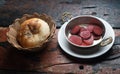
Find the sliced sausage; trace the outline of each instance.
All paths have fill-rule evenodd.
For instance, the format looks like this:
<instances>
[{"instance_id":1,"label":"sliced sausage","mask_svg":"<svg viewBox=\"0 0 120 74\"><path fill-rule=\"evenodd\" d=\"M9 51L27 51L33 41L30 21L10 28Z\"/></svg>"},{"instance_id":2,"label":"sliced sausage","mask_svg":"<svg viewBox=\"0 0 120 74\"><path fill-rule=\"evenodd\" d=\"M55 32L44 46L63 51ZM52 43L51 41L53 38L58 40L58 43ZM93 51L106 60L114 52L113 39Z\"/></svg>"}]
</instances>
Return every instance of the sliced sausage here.
<instances>
[{"instance_id":1,"label":"sliced sausage","mask_svg":"<svg viewBox=\"0 0 120 74\"><path fill-rule=\"evenodd\" d=\"M83 39L87 39L90 38L91 34L88 30L86 31L79 32L81 33L79 34Z\"/></svg>"},{"instance_id":2,"label":"sliced sausage","mask_svg":"<svg viewBox=\"0 0 120 74\"><path fill-rule=\"evenodd\" d=\"M89 45L84 42L82 42L81 46L87 46Z\"/></svg>"},{"instance_id":3,"label":"sliced sausage","mask_svg":"<svg viewBox=\"0 0 120 74\"><path fill-rule=\"evenodd\" d=\"M85 40L82 41L89 45L92 45L94 41L93 35L91 35L91 36L89 39Z\"/></svg>"},{"instance_id":4,"label":"sliced sausage","mask_svg":"<svg viewBox=\"0 0 120 74\"><path fill-rule=\"evenodd\" d=\"M75 34L79 33L80 30L80 26L77 25L75 26L71 29L71 34L75 35Z\"/></svg>"},{"instance_id":5,"label":"sliced sausage","mask_svg":"<svg viewBox=\"0 0 120 74\"><path fill-rule=\"evenodd\" d=\"M93 33L96 35L102 35L103 31L101 27L99 26L94 26Z\"/></svg>"},{"instance_id":6,"label":"sliced sausage","mask_svg":"<svg viewBox=\"0 0 120 74\"><path fill-rule=\"evenodd\" d=\"M82 38L79 36L75 35L71 35L69 38L70 41L75 44L80 45L82 44Z\"/></svg>"},{"instance_id":7,"label":"sliced sausage","mask_svg":"<svg viewBox=\"0 0 120 74\"><path fill-rule=\"evenodd\" d=\"M88 31L93 32L94 26L95 25L91 25L91 24L87 26L87 30L90 30Z\"/></svg>"}]
</instances>

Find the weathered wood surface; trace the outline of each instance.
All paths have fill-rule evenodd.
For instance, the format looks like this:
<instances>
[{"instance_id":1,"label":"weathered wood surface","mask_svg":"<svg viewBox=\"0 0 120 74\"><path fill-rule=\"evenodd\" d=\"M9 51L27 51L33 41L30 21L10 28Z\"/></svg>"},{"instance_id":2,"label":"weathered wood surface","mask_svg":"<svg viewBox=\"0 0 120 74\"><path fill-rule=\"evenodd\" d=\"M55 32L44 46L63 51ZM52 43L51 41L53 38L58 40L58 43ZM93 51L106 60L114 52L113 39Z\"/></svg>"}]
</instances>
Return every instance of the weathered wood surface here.
<instances>
[{"instance_id":1,"label":"weathered wood surface","mask_svg":"<svg viewBox=\"0 0 120 74\"><path fill-rule=\"evenodd\" d=\"M109 57L115 54L109 55L111 54L113 50L110 51L104 55L95 59L89 59L87 60L75 58L71 56L68 55L62 51L58 44L57 38L57 34L59 30L56 30L56 33L53 38L48 44L47 48L43 49L43 51L37 52L26 52L18 50L10 45L7 41L6 34L6 33L8 30L8 28L2 28L1 26L0 31L0 69L14 70L27 71L34 71L45 72L50 73L48 72L57 73L79 73L83 74L90 73L90 74L95 73L103 73L107 72L112 73L116 72L120 73L120 64L119 62L120 58L118 57L115 58L117 59L109 59ZM120 32L120 31L116 30L115 31L116 36L118 36Z\"/></svg>"},{"instance_id":2,"label":"weathered wood surface","mask_svg":"<svg viewBox=\"0 0 120 74\"><path fill-rule=\"evenodd\" d=\"M58 27L62 25L63 23L61 20L61 15L65 12L70 12L73 16L82 15L92 15L97 16L104 19L109 22L112 27L115 28L120 28L120 8L120 1L118 0L19 0L0 0L0 69L4 70L9 70L28 71L36 71L43 72L62 73L79 73L84 74L91 73L89 74L96 73L101 74L105 73L112 74L120 74L120 58L119 54L120 50L120 46L118 44L116 50L111 49L109 52L102 56L95 59L93 59L85 60L72 57L63 52L59 46L57 40L57 34L58 30L56 30L56 33L52 41L50 43L49 41L48 47L41 52L33 53L28 53L21 51L20 51L15 48L14 48L7 42L6 37L6 31L8 31L8 29L7 27L17 18L21 17L23 14L28 13L32 14L33 12L44 13L48 14L48 15L52 16L56 23L56 24ZM115 33L116 36L120 36L120 29L114 29ZM114 54L118 54L117 56Z\"/></svg>"},{"instance_id":3,"label":"weathered wood surface","mask_svg":"<svg viewBox=\"0 0 120 74\"><path fill-rule=\"evenodd\" d=\"M120 20L120 1L118 0L94 0L96 1L92 0L51 0L53 1L49 0L20 0L22 1L16 0L1 0L0 3L0 23L1 21L0 25L2 26L6 26L11 25L14 20L15 19L22 16L23 14L28 13L38 12L39 13L45 13L53 17L54 20L56 21L57 25L61 25L62 21L61 23L61 17L62 13L66 11L71 13L74 15L72 16L83 15L94 15L104 19L109 22L112 26L119 26L120 28L119 22L120 24L119 18Z\"/></svg>"}]
</instances>

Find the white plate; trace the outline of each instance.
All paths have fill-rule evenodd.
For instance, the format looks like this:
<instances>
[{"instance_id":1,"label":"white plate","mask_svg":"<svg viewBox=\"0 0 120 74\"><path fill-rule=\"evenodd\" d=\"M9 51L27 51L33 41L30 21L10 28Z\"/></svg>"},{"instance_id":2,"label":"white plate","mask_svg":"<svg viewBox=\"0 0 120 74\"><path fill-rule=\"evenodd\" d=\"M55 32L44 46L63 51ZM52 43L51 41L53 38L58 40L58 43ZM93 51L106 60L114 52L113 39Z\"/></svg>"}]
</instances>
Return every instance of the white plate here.
<instances>
[{"instance_id":1,"label":"white plate","mask_svg":"<svg viewBox=\"0 0 120 74\"><path fill-rule=\"evenodd\" d=\"M109 23L104 20L99 18L100 20L104 22L106 30L105 38L107 38L111 36L113 39L112 43L109 44L109 45L102 47L97 46L90 48L85 49L83 48L76 47L68 43L68 41L66 40L64 32L65 30L66 23L64 24L63 25L60 29L58 33L58 42L63 51L64 51L68 54L75 57L80 58L88 59L89 58L94 58L102 55L108 51L112 46L114 42L115 38L114 30L112 28Z\"/></svg>"}]
</instances>

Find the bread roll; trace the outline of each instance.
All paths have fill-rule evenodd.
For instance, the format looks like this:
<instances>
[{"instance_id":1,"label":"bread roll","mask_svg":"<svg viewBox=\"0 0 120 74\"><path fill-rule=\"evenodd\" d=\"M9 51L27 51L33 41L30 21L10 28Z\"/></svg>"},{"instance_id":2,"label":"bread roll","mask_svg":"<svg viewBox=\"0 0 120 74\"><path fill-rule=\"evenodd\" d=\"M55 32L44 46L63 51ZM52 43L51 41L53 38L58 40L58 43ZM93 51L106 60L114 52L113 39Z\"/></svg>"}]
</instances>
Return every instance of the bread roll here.
<instances>
[{"instance_id":1,"label":"bread roll","mask_svg":"<svg viewBox=\"0 0 120 74\"><path fill-rule=\"evenodd\" d=\"M42 45L45 40L47 39L50 34L50 30L49 26L44 20L37 18L33 18L29 19L25 21L20 25L20 29L18 35L17 34L18 38L17 36L18 41L22 47L29 48L37 47L38 46Z\"/></svg>"}]
</instances>

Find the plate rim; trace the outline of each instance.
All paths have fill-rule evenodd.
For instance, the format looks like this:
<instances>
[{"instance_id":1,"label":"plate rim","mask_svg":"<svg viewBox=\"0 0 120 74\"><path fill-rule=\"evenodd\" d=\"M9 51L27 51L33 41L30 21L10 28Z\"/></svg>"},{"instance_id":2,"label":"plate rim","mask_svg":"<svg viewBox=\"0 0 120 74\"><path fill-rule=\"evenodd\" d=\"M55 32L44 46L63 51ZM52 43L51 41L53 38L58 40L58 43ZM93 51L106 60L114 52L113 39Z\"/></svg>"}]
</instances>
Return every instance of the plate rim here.
<instances>
[{"instance_id":1,"label":"plate rim","mask_svg":"<svg viewBox=\"0 0 120 74\"><path fill-rule=\"evenodd\" d=\"M109 51L113 44L115 39L115 34L113 29L110 24L106 21L102 19L97 17L99 19L102 21L104 22L102 23L107 23L108 26L109 24L109 28L110 26L113 32L113 40L111 46L110 45L109 49L103 51L105 52L101 52L101 54L95 56L89 57L85 57L81 56L83 57L72 55L71 52L67 52L66 49L64 49L61 45L59 35L61 31L62 30L64 30L62 28L66 26L67 22L64 23L61 27L58 33L58 42L62 50L68 54L74 57L85 59L94 58L98 57L104 54L108 51Z\"/></svg>"}]
</instances>

